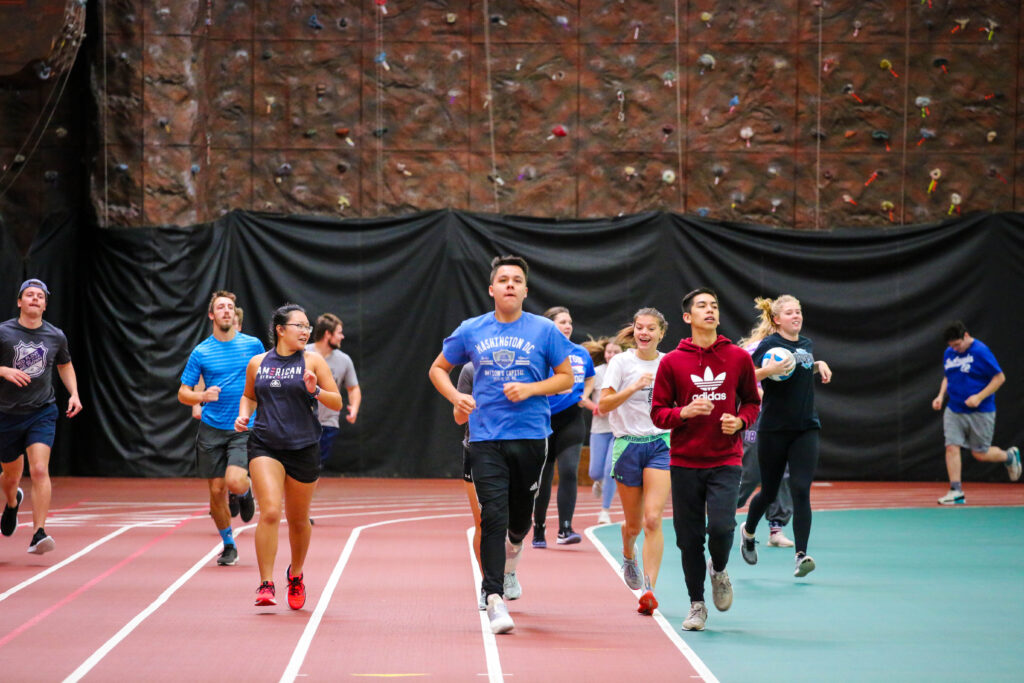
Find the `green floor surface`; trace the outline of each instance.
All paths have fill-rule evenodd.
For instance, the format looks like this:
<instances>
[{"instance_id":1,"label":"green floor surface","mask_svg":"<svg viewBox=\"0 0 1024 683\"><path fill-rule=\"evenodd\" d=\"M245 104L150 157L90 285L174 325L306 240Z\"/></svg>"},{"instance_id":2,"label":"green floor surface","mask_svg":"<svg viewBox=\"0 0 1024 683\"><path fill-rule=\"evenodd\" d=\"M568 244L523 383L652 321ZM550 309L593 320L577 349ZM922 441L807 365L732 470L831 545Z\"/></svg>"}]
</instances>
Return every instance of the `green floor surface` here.
<instances>
[{"instance_id":1,"label":"green floor surface","mask_svg":"<svg viewBox=\"0 0 1024 683\"><path fill-rule=\"evenodd\" d=\"M773 681L1024 681L1024 508L938 508L930 509L815 511L809 551L819 568L803 579L793 578L793 550L766 547L767 529L764 523L758 528L759 563L747 566L735 544L728 565L735 595L731 611L720 614L711 604L710 581L705 585L709 615L706 632L680 634L722 683ZM665 554L656 592L663 614L678 631L689 607L671 520L664 520ZM596 529L597 536L617 559L622 554L619 525Z\"/></svg>"}]
</instances>

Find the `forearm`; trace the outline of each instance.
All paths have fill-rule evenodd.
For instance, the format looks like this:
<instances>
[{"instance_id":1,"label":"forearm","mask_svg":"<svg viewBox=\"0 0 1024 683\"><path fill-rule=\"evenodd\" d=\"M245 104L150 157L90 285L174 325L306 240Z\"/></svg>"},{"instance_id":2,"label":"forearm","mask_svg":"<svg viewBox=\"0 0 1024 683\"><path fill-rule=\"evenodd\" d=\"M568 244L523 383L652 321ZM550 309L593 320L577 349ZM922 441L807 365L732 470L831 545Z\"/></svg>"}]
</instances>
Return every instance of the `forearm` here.
<instances>
[{"instance_id":1,"label":"forearm","mask_svg":"<svg viewBox=\"0 0 1024 683\"><path fill-rule=\"evenodd\" d=\"M456 403L459 392L452 382L449 373L451 369L447 370L437 365L433 365L430 369L428 375L435 389L450 402L454 405Z\"/></svg>"},{"instance_id":2,"label":"forearm","mask_svg":"<svg viewBox=\"0 0 1024 683\"><path fill-rule=\"evenodd\" d=\"M532 383L533 395L553 395L571 389L573 382L573 378L571 374L556 373L556 374L544 380Z\"/></svg>"},{"instance_id":3,"label":"forearm","mask_svg":"<svg viewBox=\"0 0 1024 683\"><path fill-rule=\"evenodd\" d=\"M993 377L990 381L977 395L979 400L983 400L995 393L1003 384L1005 381L1005 373L1000 373Z\"/></svg>"},{"instance_id":4,"label":"forearm","mask_svg":"<svg viewBox=\"0 0 1024 683\"><path fill-rule=\"evenodd\" d=\"M183 385L179 388L178 395L178 399L180 403L191 406L199 405L202 401L202 392L191 389Z\"/></svg>"},{"instance_id":5,"label":"forearm","mask_svg":"<svg viewBox=\"0 0 1024 683\"><path fill-rule=\"evenodd\" d=\"M244 418L244 420L248 421L252 414L257 409L258 402L255 400L243 395L240 401L239 410L239 417Z\"/></svg>"},{"instance_id":6,"label":"forearm","mask_svg":"<svg viewBox=\"0 0 1024 683\"><path fill-rule=\"evenodd\" d=\"M77 396L78 392L77 383L77 379L75 371L71 363L62 366L58 366L58 373L66 389L71 396Z\"/></svg>"},{"instance_id":7,"label":"forearm","mask_svg":"<svg viewBox=\"0 0 1024 683\"><path fill-rule=\"evenodd\" d=\"M327 408L334 411L340 411L343 406L343 403L341 395L339 391L331 391L320 387L320 390L315 399Z\"/></svg>"},{"instance_id":8,"label":"forearm","mask_svg":"<svg viewBox=\"0 0 1024 683\"><path fill-rule=\"evenodd\" d=\"M362 398L361 395L361 390L359 386L347 388L349 404L353 413L358 413L361 403Z\"/></svg>"},{"instance_id":9,"label":"forearm","mask_svg":"<svg viewBox=\"0 0 1024 683\"><path fill-rule=\"evenodd\" d=\"M632 387L628 387L620 391L607 394L602 394L598 404L601 412L606 413L613 411L624 403L636 390Z\"/></svg>"}]
</instances>

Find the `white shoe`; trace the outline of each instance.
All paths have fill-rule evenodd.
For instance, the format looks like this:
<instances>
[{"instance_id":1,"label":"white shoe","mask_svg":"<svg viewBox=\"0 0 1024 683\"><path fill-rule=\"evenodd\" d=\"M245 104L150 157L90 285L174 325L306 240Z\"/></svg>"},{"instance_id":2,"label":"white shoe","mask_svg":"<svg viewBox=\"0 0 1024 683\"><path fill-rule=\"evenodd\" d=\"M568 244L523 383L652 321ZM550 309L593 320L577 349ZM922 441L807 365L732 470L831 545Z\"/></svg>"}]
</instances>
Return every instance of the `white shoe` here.
<instances>
[{"instance_id":1,"label":"white shoe","mask_svg":"<svg viewBox=\"0 0 1024 683\"><path fill-rule=\"evenodd\" d=\"M767 545L771 547L781 547L785 548L794 547L794 542L786 536L782 530L778 530L770 535Z\"/></svg>"},{"instance_id":2,"label":"white shoe","mask_svg":"<svg viewBox=\"0 0 1024 683\"><path fill-rule=\"evenodd\" d=\"M487 599L487 612L492 633L497 634L501 634L509 632L514 629L514 623L508 612L507 608L501 597L496 594L490 594Z\"/></svg>"},{"instance_id":3,"label":"white shoe","mask_svg":"<svg viewBox=\"0 0 1024 683\"><path fill-rule=\"evenodd\" d=\"M946 494L938 499L938 504L943 505L954 505L965 504L966 501L964 492L961 490L956 490L950 489Z\"/></svg>"},{"instance_id":4,"label":"white shoe","mask_svg":"<svg viewBox=\"0 0 1024 683\"><path fill-rule=\"evenodd\" d=\"M808 555L796 555L794 577L801 577L805 576L814 570L816 566L813 558Z\"/></svg>"},{"instance_id":5,"label":"white shoe","mask_svg":"<svg viewBox=\"0 0 1024 683\"><path fill-rule=\"evenodd\" d=\"M708 570L711 581L714 606L719 610L723 612L728 610L731 606L733 599L733 591L727 570L724 569L720 572L714 572L712 562L709 558L708 565Z\"/></svg>"},{"instance_id":6,"label":"white shoe","mask_svg":"<svg viewBox=\"0 0 1024 683\"><path fill-rule=\"evenodd\" d=\"M600 479L593 482L592 487L592 492L595 498L601 498L603 491L603 483Z\"/></svg>"},{"instance_id":7,"label":"white shoe","mask_svg":"<svg viewBox=\"0 0 1024 683\"><path fill-rule=\"evenodd\" d=\"M706 607L705 602L691 602L690 610L687 619L683 621L682 626L683 630L695 630L699 631L704 630L708 613Z\"/></svg>"},{"instance_id":8,"label":"white shoe","mask_svg":"<svg viewBox=\"0 0 1024 683\"><path fill-rule=\"evenodd\" d=\"M1017 481L1020 479L1022 472L1021 456L1018 447L1014 446L1007 450L1007 452L1009 459L1006 465L1008 472L1010 481Z\"/></svg>"},{"instance_id":9,"label":"white shoe","mask_svg":"<svg viewBox=\"0 0 1024 683\"><path fill-rule=\"evenodd\" d=\"M610 512L606 509L602 509L599 513L597 520L597 524L602 525L611 524L612 522L610 515Z\"/></svg>"},{"instance_id":10,"label":"white shoe","mask_svg":"<svg viewBox=\"0 0 1024 683\"><path fill-rule=\"evenodd\" d=\"M522 594L522 589L517 577L516 572L505 573L503 581L503 590L504 598L510 600L515 600L520 598Z\"/></svg>"}]
</instances>

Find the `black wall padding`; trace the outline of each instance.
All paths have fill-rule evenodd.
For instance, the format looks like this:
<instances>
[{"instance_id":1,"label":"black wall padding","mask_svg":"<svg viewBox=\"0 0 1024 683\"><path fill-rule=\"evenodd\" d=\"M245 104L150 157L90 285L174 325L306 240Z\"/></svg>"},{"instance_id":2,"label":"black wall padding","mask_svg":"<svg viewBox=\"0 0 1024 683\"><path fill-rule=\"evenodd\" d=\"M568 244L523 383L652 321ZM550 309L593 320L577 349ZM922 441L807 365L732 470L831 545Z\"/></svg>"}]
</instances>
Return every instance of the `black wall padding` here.
<instances>
[{"instance_id":1,"label":"black wall padding","mask_svg":"<svg viewBox=\"0 0 1024 683\"><path fill-rule=\"evenodd\" d=\"M487 293L488 261L498 253L521 253L531 264L527 309L538 313L555 304L570 307L576 326L574 340L614 333L642 306L656 306L671 322L663 351L688 334L678 310L682 294L704 284L720 293L723 334L738 340L754 323L753 297L791 292L803 302L806 332L835 373L833 384L816 389L823 426L819 479L941 480L945 477L941 417L929 407L941 381L942 326L957 317L994 350L1009 379L998 395L997 445L1024 442L1024 359L1019 342L1024 326L1024 214L971 216L942 224L889 230L791 231L711 222L672 214L648 213L607 220L559 221L442 211L390 219L338 220L234 212L211 224L187 228L97 230L70 262L68 283L50 269L50 289L76 293L80 320L62 321L79 333L70 339L86 409L56 446L54 472L86 475L181 476L193 474L195 425L175 396L187 354L211 329L205 312L211 290L223 287L236 292L246 312L245 331L264 339L271 310L288 300L305 306L311 318L327 310L345 320L344 350L354 359L365 399L356 426L344 425L328 469L357 476L452 477L461 473L460 429L451 420L451 406L434 391L426 373L445 336L463 319L493 309ZM1004 468L967 459L964 478L1006 480Z\"/></svg>"}]
</instances>

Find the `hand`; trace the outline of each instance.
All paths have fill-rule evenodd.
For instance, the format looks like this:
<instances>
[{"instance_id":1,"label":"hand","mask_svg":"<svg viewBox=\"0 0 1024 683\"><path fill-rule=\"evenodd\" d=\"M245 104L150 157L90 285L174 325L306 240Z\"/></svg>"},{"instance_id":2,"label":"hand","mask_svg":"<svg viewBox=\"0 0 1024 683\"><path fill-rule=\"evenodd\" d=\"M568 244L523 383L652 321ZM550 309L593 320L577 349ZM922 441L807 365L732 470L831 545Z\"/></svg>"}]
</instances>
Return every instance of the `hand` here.
<instances>
[{"instance_id":1,"label":"hand","mask_svg":"<svg viewBox=\"0 0 1024 683\"><path fill-rule=\"evenodd\" d=\"M219 394L221 390L219 386L212 386L206 388L201 395L202 402L209 403L219 401Z\"/></svg>"},{"instance_id":2,"label":"hand","mask_svg":"<svg viewBox=\"0 0 1024 683\"><path fill-rule=\"evenodd\" d=\"M737 416L729 414L723 414L721 418L722 426L722 432L727 435L732 435L743 428L743 420Z\"/></svg>"},{"instance_id":3,"label":"hand","mask_svg":"<svg viewBox=\"0 0 1024 683\"><path fill-rule=\"evenodd\" d=\"M82 404L77 394L70 396L66 413L67 418L71 418L81 412L82 408Z\"/></svg>"},{"instance_id":4,"label":"hand","mask_svg":"<svg viewBox=\"0 0 1024 683\"><path fill-rule=\"evenodd\" d=\"M456 409L467 416L473 412L476 407L475 400L472 395L459 392L454 403L453 404Z\"/></svg>"},{"instance_id":5,"label":"hand","mask_svg":"<svg viewBox=\"0 0 1024 683\"><path fill-rule=\"evenodd\" d=\"M605 414L600 409L599 404L595 403L593 408L592 411L592 415L596 417L599 416L604 416Z\"/></svg>"},{"instance_id":6,"label":"hand","mask_svg":"<svg viewBox=\"0 0 1024 683\"><path fill-rule=\"evenodd\" d=\"M235 432L243 432L248 431L248 427L249 417L244 416L240 414L236 418L234 425Z\"/></svg>"},{"instance_id":7,"label":"hand","mask_svg":"<svg viewBox=\"0 0 1024 683\"><path fill-rule=\"evenodd\" d=\"M3 367L0 371L0 377L2 377L8 381L15 384L20 387L25 387L31 382L31 378L27 373L12 367Z\"/></svg>"},{"instance_id":8,"label":"hand","mask_svg":"<svg viewBox=\"0 0 1024 683\"><path fill-rule=\"evenodd\" d=\"M714 406L710 400L702 398L695 398L690 404L680 409L680 416L685 419L689 419L693 417L712 414Z\"/></svg>"},{"instance_id":9,"label":"hand","mask_svg":"<svg viewBox=\"0 0 1024 683\"><path fill-rule=\"evenodd\" d=\"M631 385L631 389L635 392L648 388L653 383L654 377L652 373L645 373L635 382Z\"/></svg>"},{"instance_id":10,"label":"hand","mask_svg":"<svg viewBox=\"0 0 1024 683\"><path fill-rule=\"evenodd\" d=\"M964 402L967 407L974 408L978 407L982 400L977 393L968 397Z\"/></svg>"},{"instance_id":11,"label":"hand","mask_svg":"<svg viewBox=\"0 0 1024 683\"><path fill-rule=\"evenodd\" d=\"M317 376L311 369L307 368L303 375L303 381L309 394L313 394L317 387Z\"/></svg>"},{"instance_id":12,"label":"hand","mask_svg":"<svg viewBox=\"0 0 1024 683\"><path fill-rule=\"evenodd\" d=\"M357 412L354 405L348 404L348 414L345 419L348 423L353 424L356 422L357 416Z\"/></svg>"},{"instance_id":13,"label":"hand","mask_svg":"<svg viewBox=\"0 0 1024 683\"><path fill-rule=\"evenodd\" d=\"M826 362L822 361L817 361L818 369L819 373L821 377L822 384L828 384L831 380L832 376L832 372L830 368Z\"/></svg>"},{"instance_id":14,"label":"hand","mask_svg":"<svg viewBox=\"0 0 1024 683\"><path fill-rule=\"evenodd\" d=\"M531 383L512 382L506 383L503 387L503 392L508 399L513 402L519 402L528 399L534 395L532 390Z\"/></svg>"},{"instance_id":15,"label":"hand","mask_svg":"<svg viewBox=\"0 0 1024 683\"><path fill-rule=\"evenodd\" d=\"M943 402L943 398L941 396L935 397L932 402L932 409L938 411L942 409Z\"/></svg>"},{"instance_id":16,"label":"hand","mask_svg":"<svg viewBox=\"0 0 1024 683\"><path fill-rule=\"evenodd\" d=\"M791 358L786 361L771 359L761 367L768 370L770 376L783 375L787 374L795 369L795 358Z\"/></svg>"}]
</instances>

